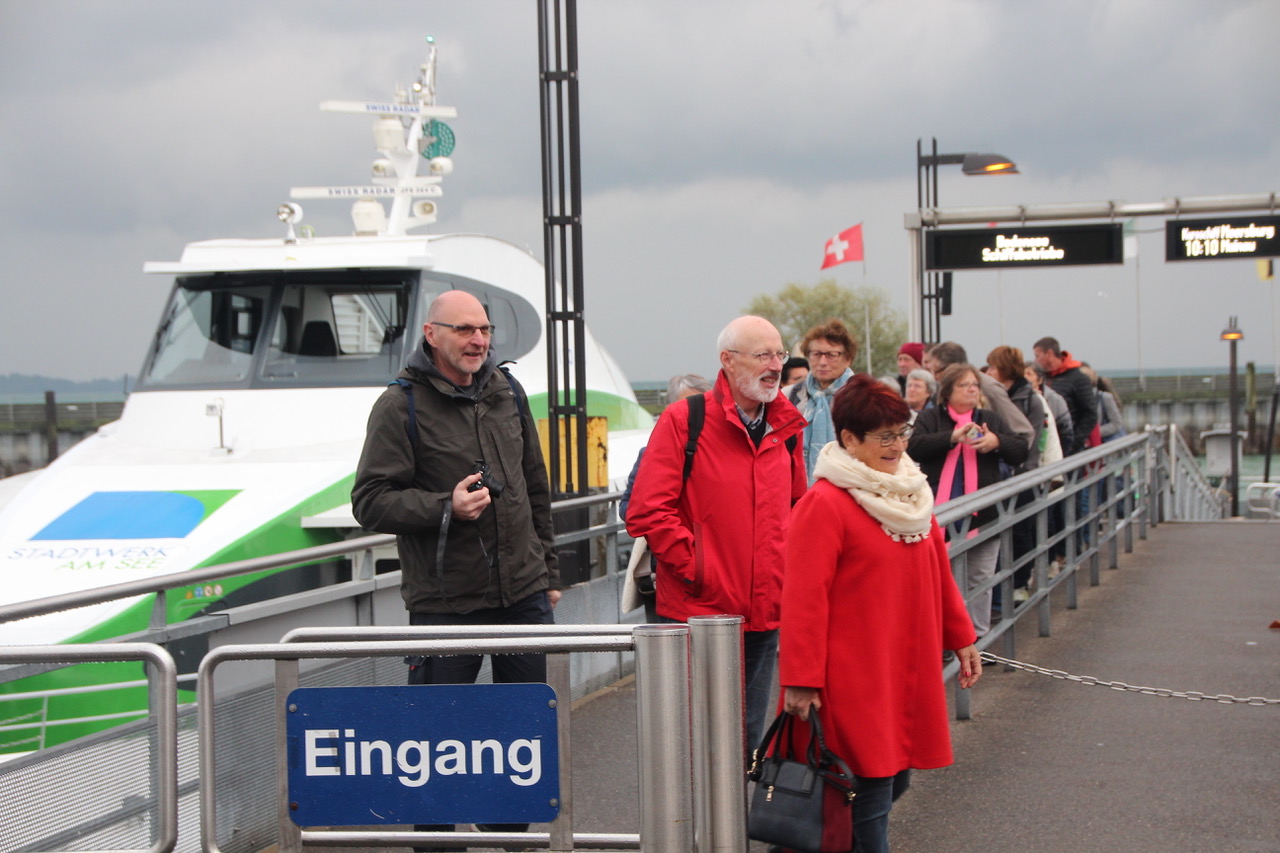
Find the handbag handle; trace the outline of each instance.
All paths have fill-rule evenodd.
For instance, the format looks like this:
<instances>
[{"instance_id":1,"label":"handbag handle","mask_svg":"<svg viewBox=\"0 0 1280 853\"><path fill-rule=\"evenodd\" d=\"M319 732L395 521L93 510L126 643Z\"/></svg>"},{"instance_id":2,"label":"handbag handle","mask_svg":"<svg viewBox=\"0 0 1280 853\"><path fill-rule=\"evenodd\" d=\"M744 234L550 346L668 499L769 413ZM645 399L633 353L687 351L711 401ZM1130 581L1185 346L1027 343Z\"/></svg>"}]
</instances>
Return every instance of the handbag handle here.
<instances>
[{"instance_id":1,"label":"handbag handle","mask_svg":"<svg viewBox=\"0 0 1280 853\"><path fill-rule=\"evenodd\" d=\"M816 707L809 710L810 739L805 749L805 761L825 782L843 793L848 803L855 798L854 775L846 763L826 746L819 714ZM791 729L794 716L784 710L778 714L753 752L748 777L755 782L760 780L762 769L762 760L771 752L782 757L793 757Z\"/></svg>"}]
</instances>

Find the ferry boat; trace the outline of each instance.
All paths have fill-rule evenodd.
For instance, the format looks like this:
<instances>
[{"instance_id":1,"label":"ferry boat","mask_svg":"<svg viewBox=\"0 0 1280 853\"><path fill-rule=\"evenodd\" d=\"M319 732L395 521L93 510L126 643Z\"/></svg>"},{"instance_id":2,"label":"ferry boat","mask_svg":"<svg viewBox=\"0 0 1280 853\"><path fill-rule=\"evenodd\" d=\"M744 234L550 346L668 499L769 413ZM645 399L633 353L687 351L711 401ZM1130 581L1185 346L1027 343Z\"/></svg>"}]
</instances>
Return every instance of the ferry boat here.
<instances>
[{"instance_id":1,"label":"ferry boat","mask_svg":"<svg viewBox=\"0 0 1280 853\"><path fill-rule=\"evenodd\" d=\"M321 110L373 117L376 158L369 185L297 187L276 212L280 234L272 239L218 239L187 244L179 261L146 263L145 271L175 279L140 375L119 420L105 426L42 470L0 481L0 602L9 604L332 542L359 533L350 514L350 492L370 409L419 341L427 307L442 290L463 289L482 299L496 328L491 346L525 388L534 418L547 417L545 267L529 252L497 237L474 234L410 234L434 222L444 179L452 170L453 133L444 122L457 111L435 103L436 45L431 43L414 83L389 102L325 101ZM97 664L73 667L0 685L0 753L29 751L101 729L145 708L145 687L63 695L59 689L139 680L141 664ZM620 367L587 330L585 349L588 415L608 418L608 480L622 484L652 425ZM0 645L97 642L147 628L154 602L151 595L0 624ZM268 571L168 594L168 623L293 590ZM314 198L352 201L353 234L321 237L303 223L301 206ZM178 661L189 672L199 660ZM323 572L304 582L325 583Z\"/></svg>"}]
</instances>

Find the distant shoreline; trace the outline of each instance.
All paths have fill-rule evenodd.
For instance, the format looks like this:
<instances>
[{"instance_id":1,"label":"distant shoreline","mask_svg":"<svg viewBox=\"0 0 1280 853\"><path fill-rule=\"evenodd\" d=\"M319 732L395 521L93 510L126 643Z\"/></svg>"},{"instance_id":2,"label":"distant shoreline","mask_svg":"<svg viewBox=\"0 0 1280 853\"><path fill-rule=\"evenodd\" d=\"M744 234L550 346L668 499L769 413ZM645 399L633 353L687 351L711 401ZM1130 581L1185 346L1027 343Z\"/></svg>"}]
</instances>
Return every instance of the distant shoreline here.
<instances>
[{"instance_id":1,"label":"distant shoreline","mask_svg":"<svg viewBox=\"0 0 1280 853\"><path fill-rule=\"evenodd\" d=\"M79 381L21 374L0 375L0 405L26 405L44 403L46 390L53 390L59 403L123 402L126 395L124 389L127 381L130 391L136 382L136 377L130 376L113 379L102 379ZM1229 373L1226 365L1196 368L1148 368L1143 370L1143 376L1152 378L1177 376L1192 377L1222 376ZM668 379L632 381L632 388L637 391L665 391ZM1139 375L1136 368L1102 370L1098 373L1113 379L1136 379ZM1256 373L1259 377L1272 375L1271 366L1257 365ZM1245 367L1241 365L1240 372L1241 378L1246 374Z\"/></svg>"}]
</instances>

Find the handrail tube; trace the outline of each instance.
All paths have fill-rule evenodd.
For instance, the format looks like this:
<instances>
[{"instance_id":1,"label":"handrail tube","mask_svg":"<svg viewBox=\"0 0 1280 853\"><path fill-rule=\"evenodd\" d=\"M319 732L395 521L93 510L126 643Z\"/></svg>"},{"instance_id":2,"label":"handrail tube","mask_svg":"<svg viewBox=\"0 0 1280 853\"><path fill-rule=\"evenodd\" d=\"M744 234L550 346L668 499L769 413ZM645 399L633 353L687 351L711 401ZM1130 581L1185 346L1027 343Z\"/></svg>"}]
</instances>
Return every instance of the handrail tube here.
<instances>
[{"instance_id":1,"label":"handrail tube","mask_svg":"<svg viewBox=\"0 0 1280 853\"><path fill-rule=\"evenodd\" d=\"M551 836L549 832L502 833L444 832L431 834L401 831L335 831L303 831L300 838L305 846L361 847L401 847L418 843L443 843L474 844L483 842L528 845L536 845L533 849L549 847ZM638 849L641 845L641 836L633 833L575 833L573 839L575 849L618 850Z\"/></svg>"},{"instance_id":2,"label":"handrail tube","mask_svg":"<svg viewBox=\"0 0 1280 853\"><path fill-rule=\"evenodd\" d=\"M631 638L636 626L616 624L532 624L527 625L492 625L476 626L454 625L430 626L356 626L345 628L321 627L305 627L292 629L282 636L280 643L314 642L319 640L380 641L420 640L425 638L472 639L492 637L610 637Z\"/></svg>"},{"instance_id":3,"label":"handrail tube","mask_svg":"<svg viewBox=\"0 0 1280 853\"><path fill-rule=\"evenodd\" d=\"M390 534L377 534L260 558L256 558L77 592L62 594L0 607L0 623L116 599L177 588L248 572L303 564L321 559L394 544L397 537ZM1150 433L1136 433L1118 440L1083 452L947 503L937 510L938 522L944 526L973 511L1017 492L1125 450L1130 450L1149 438ZM554 502L553 512L578 506L612 501L619 493L608 493ZM557 542L567 542L612 533L616 522L592 528L590 535L574 532L557 536ZM1068 491L1078 491L1092 481L1078 479L1067 484ZM1170 430L1171 443L1176 443L1176 432Z\"/></svg>"},{"instance_id":4,"label":"handrail tube","mask_svg":"<svg viewBox=\"0 0 1280 853\"><path fill-rule=\"evenodd\" d=\"M252 572L301 565L323 559L395 544L397 537L393 534L374 534L263 557L258 557L99 587L93 589L61 594L0 606L0 622L12 621L134 596L159 592ZM621 496L620 491L553 502L552 512L613 502ZM622 529L618 522L592 527L590 536L580 536L580 531L557 535L555 544L568 544L581 539L613 532L610 528Z\"/></svg>"},{"instance_id":5,"label":"handrail tube","mask_svg":"<svg viewBox=\"0 0 1280 853\"><path fill-rule=\"evenodd\" d=\"M55 595L0 607L0 623L129 597L168 590L255 571L299 565L334 556L339 556L358 550L393 544L397 538L390 534L378 534L356 539L340 541L265 557L252 558L203 568L171 573L74 592Z\"/></svg>"}]
</instances>

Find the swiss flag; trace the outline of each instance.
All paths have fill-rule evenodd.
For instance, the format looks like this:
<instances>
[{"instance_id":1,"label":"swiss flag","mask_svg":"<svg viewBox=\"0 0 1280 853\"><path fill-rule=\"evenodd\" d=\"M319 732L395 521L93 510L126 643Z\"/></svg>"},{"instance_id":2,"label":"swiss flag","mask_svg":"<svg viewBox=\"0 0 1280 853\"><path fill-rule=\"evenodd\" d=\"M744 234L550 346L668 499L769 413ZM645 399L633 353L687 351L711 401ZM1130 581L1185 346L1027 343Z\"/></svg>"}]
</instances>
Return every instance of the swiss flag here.
<instances>
[{"instance_id":1,"label":"swiss flag","mask_svg":"<svg viewBox=\"0 0 1280 853\"><path fill-rule=\"evenodd\" d=\"M843 263L851 261L863 261L863 255L862 222L841 232L826 242L824 249L824 260L820 269L825 269Z\"/></svg>"}]
</instances>

